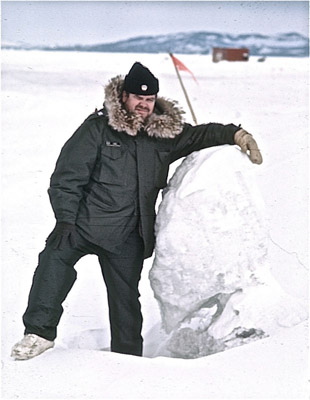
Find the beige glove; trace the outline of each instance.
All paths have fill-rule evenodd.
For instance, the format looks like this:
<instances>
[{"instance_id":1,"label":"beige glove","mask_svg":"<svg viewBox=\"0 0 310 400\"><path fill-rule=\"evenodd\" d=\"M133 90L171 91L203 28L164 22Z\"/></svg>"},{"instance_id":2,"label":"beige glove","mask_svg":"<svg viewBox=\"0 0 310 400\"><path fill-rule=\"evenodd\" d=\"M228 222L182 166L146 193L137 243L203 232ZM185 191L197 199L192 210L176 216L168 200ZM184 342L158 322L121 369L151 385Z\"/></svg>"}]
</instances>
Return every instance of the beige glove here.
<instances>
[{"instance_id":1,"label":"beige glove","mask_svg":"<svg viewBox=\"0 0 310 400\"><path fill-rule=\"evenodd\" d=\"M257 164L261 164L263 161L262 156L256 142L253 137L253 136L243 129L241 129L235 133L234 139L235 143L241 147L241 151L245 153L249 152L249 157L252 162L253 163Z\"/></svg>"}]
</instances>

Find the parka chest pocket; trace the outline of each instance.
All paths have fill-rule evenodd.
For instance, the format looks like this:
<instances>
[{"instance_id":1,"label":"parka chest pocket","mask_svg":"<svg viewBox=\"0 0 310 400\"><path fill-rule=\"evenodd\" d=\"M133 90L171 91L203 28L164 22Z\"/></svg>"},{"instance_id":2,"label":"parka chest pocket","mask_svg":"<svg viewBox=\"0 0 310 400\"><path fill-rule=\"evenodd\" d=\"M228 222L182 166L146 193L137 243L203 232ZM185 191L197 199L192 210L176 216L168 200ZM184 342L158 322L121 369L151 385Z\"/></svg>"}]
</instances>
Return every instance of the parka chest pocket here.
<instances>
[{"instance_id":1,"label":"parka chest pocket","mask_svg":"<svg viewBox=\"0 0 310 400\"><path fill-rule=\"evenodd\" d=\"M101 182L113 184L122 184L126 183L126 171L127 153L127 149L124 145L117 142L108 142L103 143L101 150L100 160L99 181Z\"/></svg>"},{"instance_id":2,"label":"parka chest pocket","mask_svg":"<svg viewBox=\"0 0 310 400\"><path fill-rule=\"evenodd\" d=\"M169 170L170 158L170 151L168 150L162 150L156 149L155 152L155 168L154 172L155 186L160 189L165 187L167 184L167 179Z\"/></svg>"}]
</instances>

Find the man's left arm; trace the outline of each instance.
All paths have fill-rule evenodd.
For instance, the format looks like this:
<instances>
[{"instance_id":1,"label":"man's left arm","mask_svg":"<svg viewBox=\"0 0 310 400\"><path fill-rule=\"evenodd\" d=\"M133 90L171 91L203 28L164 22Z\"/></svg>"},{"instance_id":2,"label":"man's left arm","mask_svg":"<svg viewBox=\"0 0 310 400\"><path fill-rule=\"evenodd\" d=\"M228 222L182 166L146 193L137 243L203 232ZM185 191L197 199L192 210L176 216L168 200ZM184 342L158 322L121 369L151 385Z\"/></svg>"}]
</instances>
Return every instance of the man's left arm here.
<instances>
[{"instance_id":1,"label":"man's left arm","mask_svg":"<svg viewBox=\"0 0 310 400\"><path fill-rule=\"evenodd\" d=\"M252 162L256 164L261 164L263 161L261 153L253 136L245 130L244 129L240 129L235 133L234 138L235 144L239 145L241 149L242 152L247 153L249 152L249 157Z\"/></svg>"},{"instance_id":2,"label":"man's left arm","mask_svg":"<svg viewBox=\"0 0 310 400\"><path fill-rule=\"evenodd\" d=\"M258 164L262 164L262 156L255 140L252 135L243 129L233 124L226 125L215 123L210 123L194 126L188 124L184 124L184 128L181 134L175 138L172 159L174 161L191 153L205 148L227 144L240 146L242 152L249 153L249 157L252 162Z\"/></svg>"}]
</instances>

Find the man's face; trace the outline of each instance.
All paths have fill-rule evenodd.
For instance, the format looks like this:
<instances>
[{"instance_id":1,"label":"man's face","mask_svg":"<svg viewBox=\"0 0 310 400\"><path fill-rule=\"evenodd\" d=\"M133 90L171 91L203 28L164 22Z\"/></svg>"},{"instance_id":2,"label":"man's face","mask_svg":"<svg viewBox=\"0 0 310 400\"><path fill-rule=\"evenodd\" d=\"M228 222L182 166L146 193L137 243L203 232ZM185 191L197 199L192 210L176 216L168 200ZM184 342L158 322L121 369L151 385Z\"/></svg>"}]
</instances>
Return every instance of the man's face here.
<instances>
[{"instance_id":1,"label":"man's face","mask_svg":"<svg viewBox=\"0 0 310 400\"><path fill-rule=\"evenodd\" d=\"M137 114L141 115L143 119L145 119L152 114L153 111L155 106L156 96L157 95L140 95L129 93L123 91L122 96L122 101L127 111L136 113Z\"/></svg>"}]
</instances>

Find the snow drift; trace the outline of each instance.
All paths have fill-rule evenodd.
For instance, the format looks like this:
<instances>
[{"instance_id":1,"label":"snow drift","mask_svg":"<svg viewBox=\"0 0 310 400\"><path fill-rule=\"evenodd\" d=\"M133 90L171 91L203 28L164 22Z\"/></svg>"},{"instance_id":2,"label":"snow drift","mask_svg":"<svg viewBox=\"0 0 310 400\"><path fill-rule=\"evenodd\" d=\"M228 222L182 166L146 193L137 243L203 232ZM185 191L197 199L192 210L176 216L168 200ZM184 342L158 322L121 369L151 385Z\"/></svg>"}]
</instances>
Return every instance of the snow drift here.
<instances>
[{"instance_id":1,"label":"snow drift","mask_svg":"<svg viewBox=\"0 0 310 400\"><path fill-rule=\"evenodd\" d=\"M156 223L156 244L155 259L150 274L151 285L159 302L165 330L169 335L161 346L158 354L188 358L201 357L268 336L284 326L293 326L307 318L306 304L285 293L270 272L268 264L268 227L265 220L265 209L262 197L258 189L253 166L249 165L248 157L234 147L222 146L214 149L207 149L189 155L178 168L170 181L160 205Z\"/></svg>"}]
</instances>

